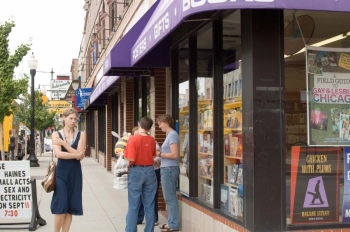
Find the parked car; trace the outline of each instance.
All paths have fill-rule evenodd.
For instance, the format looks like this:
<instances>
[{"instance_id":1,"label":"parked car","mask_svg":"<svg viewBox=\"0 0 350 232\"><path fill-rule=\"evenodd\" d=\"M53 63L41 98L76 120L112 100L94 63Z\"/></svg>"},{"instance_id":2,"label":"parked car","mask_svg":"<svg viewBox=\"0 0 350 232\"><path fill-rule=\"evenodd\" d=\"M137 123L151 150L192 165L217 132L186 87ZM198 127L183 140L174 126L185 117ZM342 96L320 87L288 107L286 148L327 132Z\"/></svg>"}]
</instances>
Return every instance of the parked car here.
<instances>
[{"instance_id":1,"label":"parked car","mask_svg":"<svg viewBox=\"0 0 350 232\"><path fill-rule=\"evenodd\" d=\"M45 138L44 141L44 148L45 152L49 152L52 151L52 139Z\"/></svg>"}]
</instances>

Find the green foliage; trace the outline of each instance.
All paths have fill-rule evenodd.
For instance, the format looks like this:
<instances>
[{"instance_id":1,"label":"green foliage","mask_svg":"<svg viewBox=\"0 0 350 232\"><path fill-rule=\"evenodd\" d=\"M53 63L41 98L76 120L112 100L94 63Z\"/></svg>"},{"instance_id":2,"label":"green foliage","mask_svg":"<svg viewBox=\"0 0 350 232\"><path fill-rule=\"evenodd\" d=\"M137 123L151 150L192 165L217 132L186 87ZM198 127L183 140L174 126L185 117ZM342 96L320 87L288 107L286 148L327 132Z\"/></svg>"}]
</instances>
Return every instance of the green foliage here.
<instances>
[{"instance_id":1,"label":"green foliage","mask_svg":"<svg viewBox=\"0 0 350 232\"><path fill-rule=\"evenodd\" d=\"M0 25L0 87L0 122L3 123L5 117L11 115L12 112L11 107L13 100L18 98L21 94L25 94L28 88L28 78L24 77L18 79L14 79L14 70L19 64L30 49L31 44L27 44L18 46L18 47L13 55L10 55L9 48L9 42L8 38L15 24L13 21L9 21L4 23L5 24Z\"/></svg>"},{"instance_id":2,"label":"green foliage","mask_svg":"<svg viewBox=\"0 0 350 232\"><path fill-rule=\"evenodd\" d=\"M48 128L48 127L56 125L55 124L55 117L56 113L55 111L51 112L49 112L49 108L48 103L43 103L43 101L41 97L41 93L39 91L35 91L34 108L34 124L35 130L41 131ZM31 115L32 111L31 102L31 96L30 94L26 94L20 98L21 103L19 105L16 109L15 111L18 118L20 122L24 124L26 127L31 128Z\"/></svg>"}]
</instances>

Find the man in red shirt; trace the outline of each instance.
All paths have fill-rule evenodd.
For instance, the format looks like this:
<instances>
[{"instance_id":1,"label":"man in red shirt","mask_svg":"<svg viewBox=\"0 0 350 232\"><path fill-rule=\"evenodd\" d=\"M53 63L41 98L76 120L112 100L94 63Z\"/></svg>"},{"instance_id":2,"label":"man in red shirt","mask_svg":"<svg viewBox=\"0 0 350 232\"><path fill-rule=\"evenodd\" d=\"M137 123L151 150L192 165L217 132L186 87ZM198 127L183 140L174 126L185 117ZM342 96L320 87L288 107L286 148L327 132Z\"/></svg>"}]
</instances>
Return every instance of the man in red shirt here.
<instances>
[{"instance_id":1,"label":"man in red shirt","mask_svg":"<svg viewBox=\"0 0 350 232\"><path fill-rule=\"evenodd\" d=\"M137 231L137 220L138 210L142 201L144 206L146 223L144 232L153 232L154 230L155 217L154 212L155 196L157 188L157 181L153 166L154 158L156 155L156 143L154 138L147 133L153 125L153 120L148 117L143 117L139 123L139 134L129 138L124 154L125 159L130 160L130 168L128 176L128 211L126 221L127 221L126 232L133 232Z\"/></svg>"}]
</instances>

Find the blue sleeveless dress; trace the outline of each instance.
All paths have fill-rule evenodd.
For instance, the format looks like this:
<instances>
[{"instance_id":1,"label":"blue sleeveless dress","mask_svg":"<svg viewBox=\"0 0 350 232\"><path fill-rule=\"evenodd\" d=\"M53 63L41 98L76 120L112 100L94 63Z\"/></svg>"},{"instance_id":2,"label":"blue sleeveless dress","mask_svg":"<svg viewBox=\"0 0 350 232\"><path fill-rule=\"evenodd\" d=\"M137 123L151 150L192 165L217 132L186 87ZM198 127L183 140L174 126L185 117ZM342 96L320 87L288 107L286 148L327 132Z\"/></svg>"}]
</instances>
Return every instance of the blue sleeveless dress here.
<instances>
[{"instance_id":1,"label":"blue sleeveless dress","mask_svg":"<svg viewBox=\"0 0 350 232\"><path fill-rule=\"evenodd\" d=\"M81 164L79 160L73 159L58 159L56 170L56 187L52 199L51 206L51 210L52 214L66 214L68 213L74 215L83 215L82 200L82 175ZM80 139L80 130L76 136L75 140L71 147L77 150L78 143ZM63 139L61 133L58 133L61 139ZM67 151L63 146L62 147L62 151Z\"/></svg>"}]
</instances>

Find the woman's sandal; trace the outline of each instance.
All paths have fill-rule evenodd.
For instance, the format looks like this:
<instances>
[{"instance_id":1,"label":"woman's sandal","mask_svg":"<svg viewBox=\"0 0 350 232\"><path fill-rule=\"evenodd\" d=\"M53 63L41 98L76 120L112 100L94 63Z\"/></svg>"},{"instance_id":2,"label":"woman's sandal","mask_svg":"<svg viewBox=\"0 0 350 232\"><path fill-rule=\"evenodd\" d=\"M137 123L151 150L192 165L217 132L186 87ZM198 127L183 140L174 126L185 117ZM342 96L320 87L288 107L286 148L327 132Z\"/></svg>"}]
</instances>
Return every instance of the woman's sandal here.
<instances>
[{"instance_id":1,"label":"woman's sandal","mask_svg":"<svg viewBox=\"0 0 350 232\"><path fill-rule=\"evenodd\" d=\"M161 232L167 232L178 231L180 230L173 229L168 227L168 228L161 229Z\"/></svg>"},{"instance_id":2,"label":"woman's sandal","mask_svg":"<svg viewBox=\"0 0 350 232\"><path fill-rule=\"evenodd\" d=\"M166 229L169 228L167 224L164 224L158 228L162 229Z\"/></svg>"}]
</instances>

